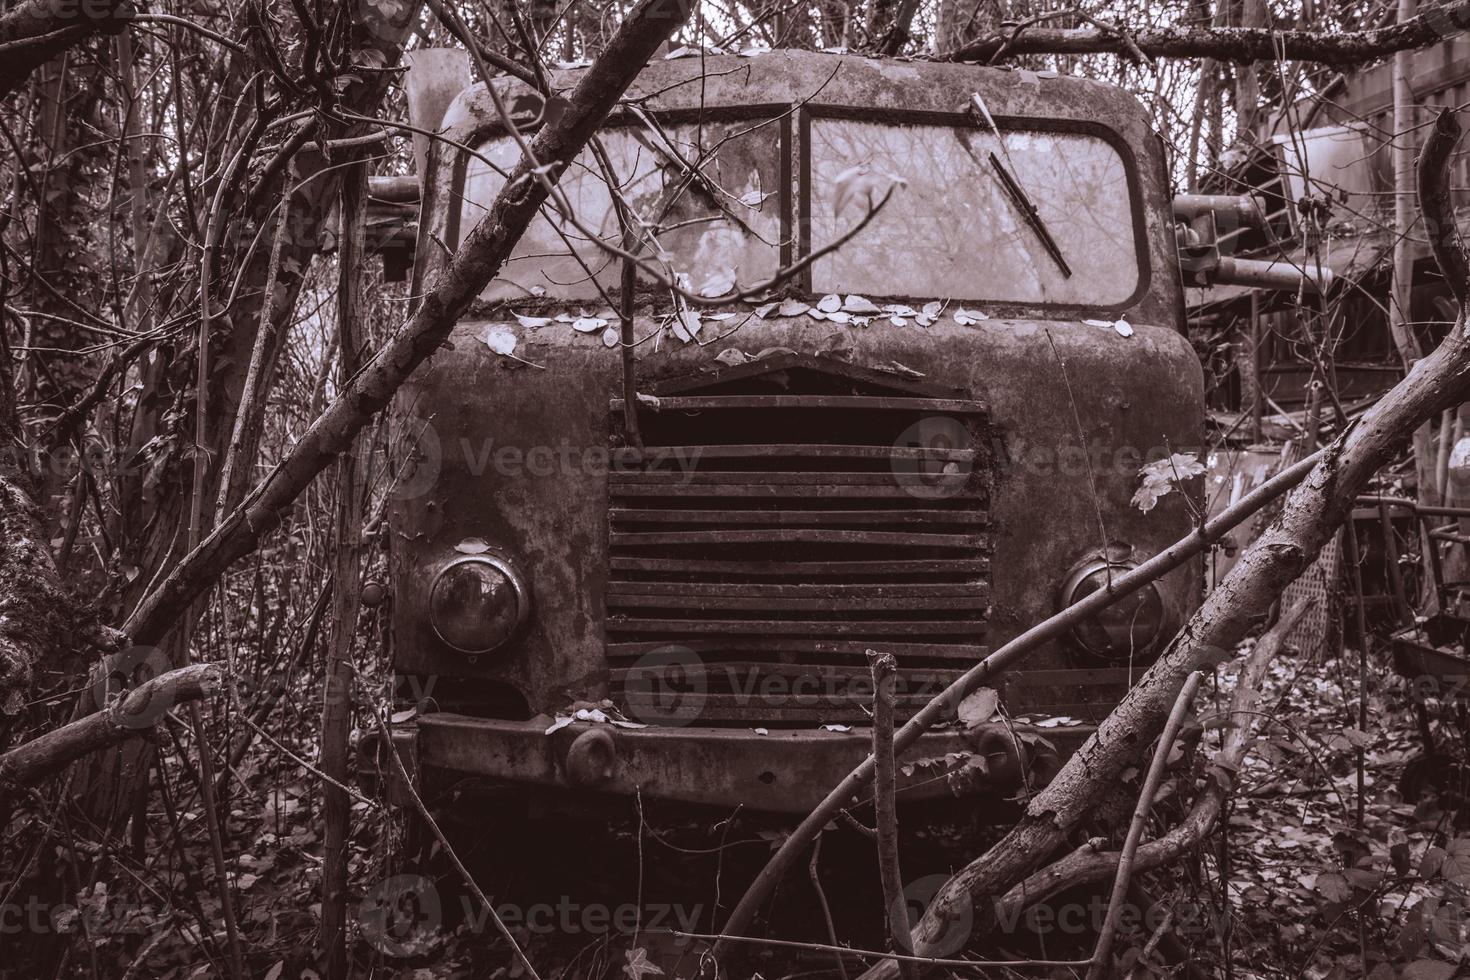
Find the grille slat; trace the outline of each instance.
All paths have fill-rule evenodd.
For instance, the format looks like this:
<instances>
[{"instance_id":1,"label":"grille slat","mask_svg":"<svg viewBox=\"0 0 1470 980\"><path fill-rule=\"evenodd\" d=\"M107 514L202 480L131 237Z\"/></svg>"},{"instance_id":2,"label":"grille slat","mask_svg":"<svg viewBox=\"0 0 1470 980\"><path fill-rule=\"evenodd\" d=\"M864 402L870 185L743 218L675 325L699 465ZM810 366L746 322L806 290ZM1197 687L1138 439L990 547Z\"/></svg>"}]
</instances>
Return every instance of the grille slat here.
<instances>
[{"instance_id":1,"label":"grille slat","mask_svg":"<svg viewBox=\"0 0 1470 980\"><path fill-rule=\"evenodd\" d=\"M630 481L613 483L613 488L620 497L637 497L764 498L770 500L793 498L852 498L898 500L912 499L913 493L909 488L901 486L834 484L821 482L818 474L811 474L811 479L804 482L810 485L730 484L720 485L697 482L658 484L638 484Z\"/></svg>"},{"instance_id":2,"label":"grille slat","mask_svg":"<svg viewBox=\"0 0 1470 980\"><path fill-rule=\"evenodd\" d=\"M917 447L889 447L855 444L790 444L777 443L749 445L741 444L721 445L715 444L659 447L657 453L641 456L635 451L626 451L620 455L619 461L637 462L644 459L651 461L686 460L700 461L734 459L876 459L886 461L894 459L973 463L977 456L976 450L969 450Z\"/></svg>"},{"instance_id":3,"label":"grille slat","mask_svg":"<svg viewBox=\"0 0 1470 980\"><path fill-rule=\"evenodd\" d=\"M614 523L719 525L724 524L759 524L776 526L807 527L815 525L913 525L988 524L988 515L982 512L953 510L781 510L743 511L695 509L613 508L608 514Z\"/></svg>"},{"instance_id":4,"label":"grille slat","mask_svg":"<svg viewBox=\"0 0 1470 980\"><path fill-rule=\"evenodd\" d=\"M787 663L786 655L815 654L847 656L857 663L874 644L864 641L834 640L782 637L739 637L732 642L731 638L691 638L680 641L680 647L693 653L714 656L731 651L736 656L751 654L773 655L762 663ZM989 648L982 645L938 643L916 643L909 641L892 641L882 643L882 650L904 658L912 657L918 660L953 660L972 661L982 659L989 654ZM607 659L615 661L635 659L668 649L669 640L665 639L646 641L609 643L606 647Z\"/></svg>"},{"instance_id":5,"label":"grille slat","mask_svg":"<svg viewBox=\"0 0 1470 980\"><path fill-rule=\"evenodd\" d=\"M645 558L613 555L609 566L616 571L640 571L682 574L697 573L798 577L812 575L830 576L928 574L958 574L980 576L989 572L989 561L985 559L919 560L857 560L772 562L768 561L713 561L698 559Z\"/></svg>"},{"instance_id":6,"label":"grille slat","mask_svg":"<svg viewBox=\"0 0 1470 980\"><path fill-rule=\"evenodd\" d=\"M983 415L987 411L984 403L972 400L917 397L782 394L778 395L663 396L640 402L639 411L652 413L676 411L693 411L717 409L838 409L872 411L895 411ZM615 397L611 402L613 412L622 412L623 400Z\"/></svg>"},{"instance_id":7,"label":"grille slat","mask_svg":"<svg viewBox=\"0 0 1470 980\"><path fill-rule=\"evenodd\" d=\"M613 696L637 719L659 702L645 687L654 675L658 694L697 693L700 720L714 723L864 721L872 693L855 683L867 676L866 650L881 649L899 657L900 713L915 711L970 663L986 655L991 535L975 531L987 524L990 487L984 405L976 400L905 391L912 386L814 358L786 355L766 374L745 366L638 401L642 450L622 446L622 401L612 400L610 418L619 465L609 476L609 583L605 626ZM647 672L671 656L679 668L666 676Z\"/></svg>"},{"instance_id":8,"label":"grille slat","mask_svg":"<svg viewBox=\"0 0 1470 980\"><path fill-rule=\"evenodd\" d=\"M877 636L910 635L915 633L983 635L986 625L984 619L974 620L858 620L828 619L792 620L636 618L619 615L608 620L608 629L618 631L694 634L719 634L731 636L742 634L768 635L775 634L806 635L814 633L849 636Z\"/></svg>"},{"instance_id":9,"label":"grille slat","mask_svg":"<svg viewBox=\"0 0 1470 980\"><path fill-rule=\"evenodd\" d=\"M612 532L609 539L612 547L643 545L732 544L805 542L823 544L922 545L943 548L961 548L974 551L988 547L988 539L985 535L937 534L821 528L777 528L765 530L725 529L634 533Z\"/></svg>"},{"instance_id":10,"label":"grille slat","mask_svg":"<svg viewBox=\"0 0 1470 980\"><path fill-rule=\"evenodd\" d=\"M983 583L891 584L825 584L821 585L709 583L683 582L674 583L616 580L609 583L608 597L620 599L633 596L664 595L692 599L703 597L768 597L780 599L809 597L836 598L950 597L965 596L989 598L989 586Z\"/></svg>"},{"instance_id":11,"label":"grille slat","mask_svg":"<svg viewBox=\"0 0 1470 980\"><path fill-rule=\"evenodd\" d=\"M639 607L670 609L712 609L829 612L861 612L867 610L967 610L983 612L988 608L988 599L982 596L968 597L918 597L882 598L860 597L853 598L829 597L792 598L734 596L709 593L685 596L618 593L610 597L620 608Z\"/></svg>"}]
</instances>

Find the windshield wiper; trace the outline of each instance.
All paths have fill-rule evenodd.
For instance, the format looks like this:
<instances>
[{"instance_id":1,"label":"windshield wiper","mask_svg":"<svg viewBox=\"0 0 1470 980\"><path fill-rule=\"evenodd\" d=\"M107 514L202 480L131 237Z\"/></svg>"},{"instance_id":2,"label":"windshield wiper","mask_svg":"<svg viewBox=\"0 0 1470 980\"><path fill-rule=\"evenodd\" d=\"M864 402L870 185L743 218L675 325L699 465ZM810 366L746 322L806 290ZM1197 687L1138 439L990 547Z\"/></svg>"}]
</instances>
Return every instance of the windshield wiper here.
<instances>
[{"instance_id":1,"label":"windshield wiper","mask_svg":"<svg viewBox=\"0 0 1470 980\"><path fill-rule=\"evenodd\" d=\"M1065 278L1070 278L1073 274L1058 244L1040 215L1038 208L1014 176L993 151L988 151L988 160L1011 201L1056 264ZM1010 159L1004 139L978 92L972 94L972 105L993 134L1002 152ZM967 141L961 140L962 145L975 156Z\"/></svg>"},{"instance_id":2,"label":"windshield wiper","mask_svg":"<svg viewBox=\"0 0 1470 980\"><path fill-rule=\"evenodd\" d=\"M1037 208L1023 189L993 152L988 152L988 158L1002 185L1027 224L1033 231L1048 253L1053 259L1065 278L1072 277L1072 271L1040 215Z\"/></svg>"}]
</instances>

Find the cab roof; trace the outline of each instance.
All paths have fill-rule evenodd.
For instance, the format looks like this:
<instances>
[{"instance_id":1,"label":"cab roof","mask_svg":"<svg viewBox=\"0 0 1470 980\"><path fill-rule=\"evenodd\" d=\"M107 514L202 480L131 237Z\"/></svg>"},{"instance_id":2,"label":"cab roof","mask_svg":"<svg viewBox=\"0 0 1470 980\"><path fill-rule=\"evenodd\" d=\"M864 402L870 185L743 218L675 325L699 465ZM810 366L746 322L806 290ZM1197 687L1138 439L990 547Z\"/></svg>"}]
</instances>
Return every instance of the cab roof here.
<instances>
[{"instance_id":1,"label":"cab roof","mask_svg":"<svg viewBox=\"0 0 1470 980\"><path fill-rule=\"evenodd\" d=\"M1106 125L1139 152L1156 142L1147 114L1131 94L1107 83L1051 73L952 63L870 58L856 55L781 49L753 55L690 55L652 60L632 83L623 101L637 102L651 111L712 110L763 105L861 108L873 116L967 112L973 94L979 93L996 117L1032 117ZM482 83L467 88L453 103L443 119L445 128L462 136L477 136L498 127L498 114ZM502 95L514 101L540 98L519 80L502 78L494 81ZM550 85L562 94L570 93L585 69L551 72Z\"/></svg>"}]
</instances>

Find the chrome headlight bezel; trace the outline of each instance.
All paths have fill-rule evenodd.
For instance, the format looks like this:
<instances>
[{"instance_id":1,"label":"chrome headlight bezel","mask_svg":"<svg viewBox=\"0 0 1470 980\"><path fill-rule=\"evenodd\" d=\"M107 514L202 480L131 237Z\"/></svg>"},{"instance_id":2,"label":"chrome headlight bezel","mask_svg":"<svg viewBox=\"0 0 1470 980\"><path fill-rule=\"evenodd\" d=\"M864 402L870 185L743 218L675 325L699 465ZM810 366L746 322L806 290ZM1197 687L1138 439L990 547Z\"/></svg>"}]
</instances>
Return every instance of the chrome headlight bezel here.
<instances>
[{"instance_id":1,"label":"chrome headlight bezel","mask_svg":"<svg viewBox=\"0 0 1470 980\"><path fill-rule=\"evenodd\" d=\"M1166 632L1167 607L1156 582L1151 582L1118 601L1124 603L1134 600L1135 608L1144 604L1150 605L1155 622L1152 635L1139 642L1130 634L1125 644L1102 645L1087 637L1083 629L1091 624L1095 629L1107 630L1097 620L1106 610L1072 626L1066 634L1071 647L1084 657L1094 662L1116 665L1150 655ZM1110 573L1114 578L1138 568L1138 562L1131 558L1132 548L1114 545L1104 551L1095 551L1086 556L1069 570L1058 593L1058 611L1065 610L1084 598L1079 592L1086 582L1100 573Z\"/></svg>"},{"instance_id":2,"label":"chrome headlight bezel","mask_svg":"<svg viewBox=\"0 0 1470 980\"><path fill-rule=\"evenodd\" d=\"M494 652L504 647L520 632L530 615L531 593L525 577L509 557L492 552L460 555L442 564L435 573L426 592L426 619L436 638L447 647L457 652L473 656ZM482 646L472 647L457 643L446 636L435 610L435 596L440 586L454 570L465 566L480 566L492 569L501 574L509 585L514 596L516 610L512 625L499 636L490 638Z\"/></svg>"}]
</instances>

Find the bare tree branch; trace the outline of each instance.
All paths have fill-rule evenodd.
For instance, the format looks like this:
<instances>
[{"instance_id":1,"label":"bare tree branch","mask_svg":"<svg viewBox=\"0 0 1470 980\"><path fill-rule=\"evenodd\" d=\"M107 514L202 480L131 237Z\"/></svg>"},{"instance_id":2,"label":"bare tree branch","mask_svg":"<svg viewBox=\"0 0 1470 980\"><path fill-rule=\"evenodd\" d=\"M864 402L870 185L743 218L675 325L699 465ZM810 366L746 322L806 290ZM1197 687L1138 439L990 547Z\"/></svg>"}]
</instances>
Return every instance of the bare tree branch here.
<instances>
[{"instance_id":1,"label":"bare tree branch","mask_svg":"<svg viewBox=\"0 0 1470 980\"><path fill-rule=\"evenodd\" d=\"M1131 31L1090 28L1021 28L995 33L969 43L943 56L945 60L990 62L996 55L1073 54L1113 53L1136 59L1140 53L1148 57L1207 58L1238 63L1281 60L1318 62L1341 66L1355 65L1385 57L1399 51L1425 47L1461 33L1470 23L1470 3L1458 0L1395 25L1354 32L1328 32L1258 28L1201 27L1172 26Z\"/></svg>"},{"instance_id":2,"label":"bare tree branch","mask_svg":"<svg viewBox=\"0 0 1470 980\"><path fill-rule=\"evenodd\" d=\"M110 706L35 738L0 756L0 785L25 786L33 784L81 757L102 748L145 735L172 707L211 696L222 684L222 670L215 664L195 664L161 674L136 687Z\"/></svg>"}]
</instances>

